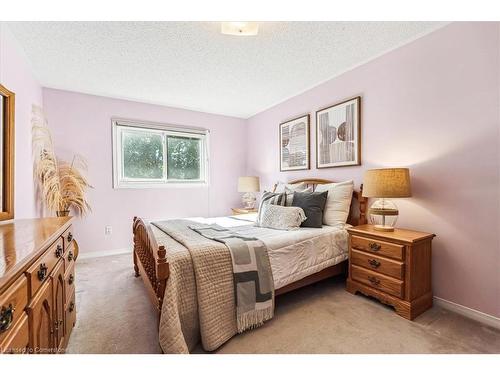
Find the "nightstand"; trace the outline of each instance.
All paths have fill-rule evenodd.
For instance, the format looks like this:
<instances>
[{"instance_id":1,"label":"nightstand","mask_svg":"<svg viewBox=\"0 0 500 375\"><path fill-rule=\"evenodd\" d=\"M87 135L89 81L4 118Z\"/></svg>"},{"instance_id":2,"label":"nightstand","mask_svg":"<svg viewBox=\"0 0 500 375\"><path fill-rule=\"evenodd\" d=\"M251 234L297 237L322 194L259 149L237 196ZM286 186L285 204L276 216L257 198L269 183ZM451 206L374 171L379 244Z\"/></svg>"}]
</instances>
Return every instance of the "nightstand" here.
<instances>
[{"instance_id":1,"label":"nightstand","mask_svg":"<svg viewBox=\"0 0 500 375\"><path fill-rule=\"evenodd\" d=\"M256 208L252 209L240 208L232 208L232 215L238 215L252 213L256 213L258 210Z\"/></svg>"},{"instance_id":2,"label":"nightstand","mask_svg":"<svg viewBox=\"0 0 500 375\"><path fill-rule=\"evenodd\" d=\"M384 232L376 231L372 225L362 225L347 229L349 236L349 274L346 287L347 291L354 294L358 292L373 297L386 304L393 306L398 314L407 319L412 320L432 306L433 299L431 281L431 244L434 234L403 229L396 229L392 232Z\"/></svg>"}]
</instances>

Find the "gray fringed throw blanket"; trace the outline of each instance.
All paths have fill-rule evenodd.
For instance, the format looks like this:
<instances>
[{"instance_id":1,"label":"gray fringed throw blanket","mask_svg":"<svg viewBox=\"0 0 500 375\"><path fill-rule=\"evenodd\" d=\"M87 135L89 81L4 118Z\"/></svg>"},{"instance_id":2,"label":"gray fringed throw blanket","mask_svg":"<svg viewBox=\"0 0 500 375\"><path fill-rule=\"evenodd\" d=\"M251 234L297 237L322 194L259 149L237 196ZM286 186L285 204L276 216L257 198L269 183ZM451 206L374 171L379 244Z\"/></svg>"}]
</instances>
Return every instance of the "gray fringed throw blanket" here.
<instances>
[{"instance_id":1,"label":"gray fringed throw blanket","mask_svg":"<svg viewBox=\"0 0 500 375\"><path fill-rule=\"evenodd\" d=\"M209 239L194 231L190 226L206 228L206 225L186 220L167 220L153 223L151 229L159 245L165 246L169 263L170 275L167 281L163 303L159 331L160 345L165 353L187 353L194 348L197 342L201 339L202 347L208 351L213 351L241 330L237 317L236 296L238 288L235 288L232 254L225 243ZM268 273L262 273L263 280L267 277L270 282L272 294L271 306L274 306L274 284L272 280L272 274L267 255L263 257L255 257L255 250L248 253L251 259L258 259ZM266 284L259 279L259 286ZM255 299L254 305L261 305ZM274 314L271 307L270 318Z\"/></svg>"},{"instance_id":2,"label":"gray fringed throw blanket","mask_svg":"<svg viewBox=\"0 0 500 375\"><path fill-rule=\"evenodd\" d=\"M245 237L216 224L210 225L196 225L188 226L201 235L209 239L224 243L230 251L232 261L236 307L237 328L239 333L249 329L261 326L264 322L272 318L274 311L274 284L266 245L259 239L251 237Z\"/></svg>"}]
</instances>

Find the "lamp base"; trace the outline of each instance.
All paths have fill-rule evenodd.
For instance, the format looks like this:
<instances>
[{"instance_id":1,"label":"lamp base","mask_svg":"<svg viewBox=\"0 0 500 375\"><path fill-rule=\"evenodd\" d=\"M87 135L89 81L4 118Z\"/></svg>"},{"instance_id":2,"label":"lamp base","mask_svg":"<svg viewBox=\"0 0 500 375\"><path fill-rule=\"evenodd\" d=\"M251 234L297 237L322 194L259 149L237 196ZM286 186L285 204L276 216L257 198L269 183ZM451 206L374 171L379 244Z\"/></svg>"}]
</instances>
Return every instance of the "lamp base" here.
<instances>
[{"instance_id":1,"label":"lamp base","mask_svg":"<svg viewBox=\"0 0 500 375\"><path fill-rule=\"evenodd\" d=\"M369 214L370 222L374 225L374 229L380 231L389 232L394 231L394 228L397 221L399 212L397 206L391 201L387 199L381 198L375 201L370 208L368 212Z\"/></svg>"},{"instance_id":2,"label":"lamp base","mask_svg":"<svg viewBox=\"0 0 500 375\"><path fill-rule=\"evenodd\" d=\"M255 194L250 192L248 192L244 194L243 193L242 202L245 209L253 209L255 208L256 200Z\"/></svg>"},{"instance_id":3,"label":"lamp base","mask_svg":"<svg viewBox=\"0 0 500 375\"><path fill-rule=\"evenodd\" d=\"M378 231L387 232L393 232L395 228L391 226L383 225L374 225L374 230Z\"/></svg>"}]
</instances>

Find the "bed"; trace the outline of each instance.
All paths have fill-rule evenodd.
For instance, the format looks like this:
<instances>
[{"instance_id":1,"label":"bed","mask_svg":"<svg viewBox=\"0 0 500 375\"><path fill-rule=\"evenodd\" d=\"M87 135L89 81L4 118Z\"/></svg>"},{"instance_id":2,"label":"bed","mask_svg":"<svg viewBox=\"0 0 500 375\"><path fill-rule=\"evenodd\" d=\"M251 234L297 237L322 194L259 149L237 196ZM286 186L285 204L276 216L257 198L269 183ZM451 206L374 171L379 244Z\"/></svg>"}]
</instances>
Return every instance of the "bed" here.
<instances>
[{"instance_id":1,"label":"bed","mask_svg":"<svg viewBox=\"0 0 500 375\"><path fill-rule=\"evenodd\" d=\"M215 223L242 234L259 238L267 245L274 282L276 296L319 281L331 277L345 273L348 254L347 235L345 227L302 228L296 231L283 231L257 227L253 225L255 214L215 218L190 218L191 221L208 224ZM148 293L160 317L160 342L161 340L161 322L171 317L162 318L162 313L174 314L165 301L167 282L175 282L168 279L174 274L179 279L179 272L188 273L192 271L180 271L181 266L170 264L183 246L147 220L135 217L133 223L134 250L133 254L134 268L136 277L142 277ZM362 185L360 191L354 191L347 225L358 225L366 223L366 199L361 196ZM319 184L326 184L334 181L322 179L302 179L289 182L293 184L302 182L314 189ZM174 302L180 305L195 305L196 301L190 301L180 292L175 297L170 296L168 304ZM188 341L194 341L200 338L190 337ZM195 326L194 317L188 317ZM187 282L193 282L188 274ZM185 336L187 329L181 327ZM179 326L178 321L173 324Z\"/></svg>"}]
</instances>

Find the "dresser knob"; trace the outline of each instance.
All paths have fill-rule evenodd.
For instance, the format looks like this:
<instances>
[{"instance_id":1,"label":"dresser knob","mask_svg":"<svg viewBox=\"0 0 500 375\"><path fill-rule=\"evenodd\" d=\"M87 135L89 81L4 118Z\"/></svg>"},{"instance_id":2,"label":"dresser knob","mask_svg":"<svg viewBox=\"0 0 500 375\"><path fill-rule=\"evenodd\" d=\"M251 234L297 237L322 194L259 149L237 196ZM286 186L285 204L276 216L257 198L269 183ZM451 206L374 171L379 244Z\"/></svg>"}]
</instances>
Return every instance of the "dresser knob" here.
<instances>
[{"instance_id":1,"label":"dresser knob","mask_svg":"<svg viewBox=\"0 0 500 375\"><path fill-rule=\"evenodd\" d=\"M73 236L71 232L69 232L67 236L67 242L71 242L73 238Z\"/></svg>"},{"instance_id":2,"label":"dresser knob","mask_svg":"<svg viewBox=\"0 0 500 375\"><path fill-rule=\"evenodd\" d=\"M375 251L379 251L381 249L381 245L377 243L374 242L370 242L369 245L370 250Z\"/></svg>"},{"instance_id":3,"label":"dresser knob","mask_svg":"<svg viewBox=\"0 0 500 375\"><path fill-rule=\"evenodd\" d=\"M368 276L368 280L374 285L378 285L380 284L380 280L372 276Z\"/></svg>"},{"instance_id":4,"label":"dresser knob","mask_svg":"<svg viewBox=\"0 0 500 375\"><path fill-rule=\"evenodd\" d=\"M48 268L45 263L41 263L38 270L37 275L39 280L42 281L46 278L47 274Z\"/></svg>"},{"instance_id":5,"label":"dresser knob","mask_svg":"<svg viewBox=\"0 0 500 375\"><path fill-rule=\"evenodd\" d=\"M70 311L68 312L73 312L73 311L75 307L75 303L72 301L71 300L68 310Z\"/></svg>"},{"instance_id":6,"label":"dresser knob","mask_svg":"<svg viewBox=\"0 0 500 375\"><path fill-rule=\"evenodd\" d=\"M60 326L61 327L63 325L63 321L62 319L58 320L56 319L54 322L54 326L55 330L58 330Z\"/></svg>"},{"instance_id":7,"label":"dresser knob","mask_svg":"<svg viewBox=\"0 0 500 375\"><path fill-rule=\"evenodd\" d=\"M368 259L368 263L374 268L378 268L381 264L380 262L374 259L370 259L369 261Z\"/></svg>"},{"instance_id":8,"label":"dresser knob","mask_svg":"<svg viewBox=\"0 0 500 375\"><path fill-rule=\"evenodd\" d=\"M74 280L74 276L75 275L71 274L68 279L68 283L69 285L73 284Z\"/></svg>"},{"instance_id":9,"label":"dresser knob","mask_svg":"<svg viewBox=\"0 0 500 375\"><path fill-rule=\"evenodd\" d=\"M12 305L11 303L7 308L3 305L0 311L0 333L7 331L10 327L14 319L14 313L15 309Z\"/></svg>"},{"instance_id":10,"label":"dresser knob","mask_svg":"<svg viewBox=\"0 0 500 375\"><path fill-rule=\"evenodd\" d=\"M55 252L55 254L56 258L60 258L62 256L63 250L62 246L61 245L57 245Z\"/></svg>"},{"instance_id":11,"label":"dresser knob","mask_svg":"<svg viewBox=\"0 0 500 375\"><path fill-rule=\"evenodd\" d=\"M74 255L72 251L70 250L68 254L68 258L67 256L68 261L72 261L74 257Z\"/></svg>"}]
</instances>

